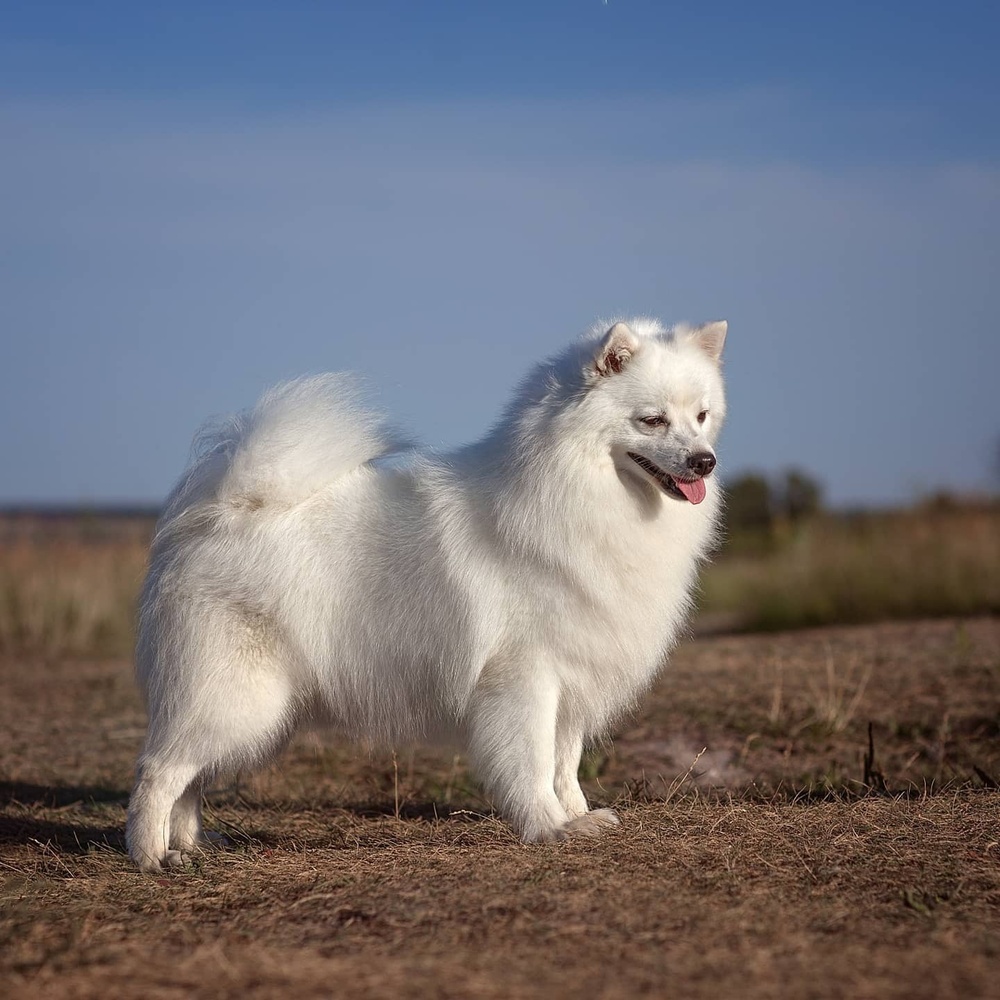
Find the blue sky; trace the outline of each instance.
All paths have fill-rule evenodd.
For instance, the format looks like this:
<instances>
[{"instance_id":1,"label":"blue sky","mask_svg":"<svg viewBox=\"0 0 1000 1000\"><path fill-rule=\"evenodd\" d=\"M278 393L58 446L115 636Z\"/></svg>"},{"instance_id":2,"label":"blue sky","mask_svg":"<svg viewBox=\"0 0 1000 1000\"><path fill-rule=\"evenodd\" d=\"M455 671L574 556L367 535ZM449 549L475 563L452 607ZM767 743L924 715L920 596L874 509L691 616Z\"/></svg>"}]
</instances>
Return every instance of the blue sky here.
<instances>
[{"instance_id":1,"label":"blue sky","mask_svg":"<svg viewBox=\"0 0 1000 1000\"><path fill-rule=\"evenodd\" d=\"M293 374L343 368L361 371L402 426L435 448L458 444L483 433L523 370L601 316L644 312L670 320L728 318L731 419L720 451L727 470L803 467L821 478L835 504L902 502L939 487L973 491L997 484L999 339L990 328L1000 296L1000 76L994 51L1000 13L987 3L673 4L662 2L266 4L4 3L0 2L0 502L157 501L180 471L193 431L205 416L249 406L265 385Z\"/></svg>"}]
</instances>

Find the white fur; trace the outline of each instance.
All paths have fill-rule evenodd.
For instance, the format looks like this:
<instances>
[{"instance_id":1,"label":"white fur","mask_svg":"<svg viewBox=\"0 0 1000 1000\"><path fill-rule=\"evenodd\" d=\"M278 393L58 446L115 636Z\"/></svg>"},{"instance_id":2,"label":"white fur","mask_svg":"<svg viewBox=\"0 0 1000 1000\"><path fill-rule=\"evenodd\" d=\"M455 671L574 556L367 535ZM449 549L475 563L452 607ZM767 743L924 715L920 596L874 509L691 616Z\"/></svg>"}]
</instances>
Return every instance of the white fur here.
<instances>
[{"instance_id":1,"label":"white fur","mask_svg":"<svg viewBox=\"0 0 1000 1000\"><path fill-rule=\"evenodd\" d=\"M291 382L267 393L255 409L202 435L200 453L172 494L157 529L141 603L137 671L151 719L130 805L127 832L130 855L146 871L177 865L181 854L208 843L200 819L201 785L217 772L260 765L277 754L298 725L320 723L389 747L420 739L464 745L483 785L525 841L555 839L575 831L592 834L617 821L609 810L589 811L576 776L582 748L633 706L660 667L684 620L698 562L711 544L721 496L713 477L699 506L667 495L627 454L638 451L668 473L685 476L687 456L711 451L726 411L718 359L726 326L666 329L650 320L595 329L529 375L495 428L482 441L449 454L394 457L400 446L380 421L353 401L351 375L331 375ZM662 413L659 427L639 419Z\"/></svg>"}]
</instances>

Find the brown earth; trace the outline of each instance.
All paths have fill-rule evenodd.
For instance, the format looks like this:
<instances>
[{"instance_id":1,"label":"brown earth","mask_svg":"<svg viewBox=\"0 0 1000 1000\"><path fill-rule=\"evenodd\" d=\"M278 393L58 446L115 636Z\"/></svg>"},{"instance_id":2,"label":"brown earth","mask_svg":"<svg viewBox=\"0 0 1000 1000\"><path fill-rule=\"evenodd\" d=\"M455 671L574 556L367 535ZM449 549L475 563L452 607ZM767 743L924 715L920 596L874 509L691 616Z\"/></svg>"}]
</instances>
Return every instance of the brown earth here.
<instances>
[{"instance_id":1,"label":"brown earth","mask_svg":"<svg viewBox=\"0 0 1000 1000\"><path fill-rule=\"evenodd\" d=\"M0 972L6 997L338 996L533 997L571 996L784 997L1000 997L1000 620L980 619L820 630L768 636L702 638L683 646L633 722L608 746L589 753L583 768L594 801L616 805L624 825L604 838L525 848L494 818L457 759L420 750L387 757L304 736L272 770L209 795L210 825L228 834L233 848L197 857L178 875L140 876L122 854L123 811L144 721L126 662L0 661Z\"/></svg>"}]
</instances>

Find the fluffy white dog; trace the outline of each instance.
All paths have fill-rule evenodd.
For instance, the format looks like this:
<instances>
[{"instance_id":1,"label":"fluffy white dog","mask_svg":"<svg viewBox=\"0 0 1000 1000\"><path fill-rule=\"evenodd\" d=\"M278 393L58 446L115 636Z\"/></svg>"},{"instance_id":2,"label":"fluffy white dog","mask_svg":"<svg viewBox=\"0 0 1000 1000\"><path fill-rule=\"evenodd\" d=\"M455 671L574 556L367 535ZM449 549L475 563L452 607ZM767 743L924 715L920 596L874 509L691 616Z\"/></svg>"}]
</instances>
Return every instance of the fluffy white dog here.
<instances>
[{"instance_id":1,"label":"fluffy white dog","mask_svg":"<svg viewBox=\"0 0 1000 1000\"><path fill-rule=\"evenodd\" d=\"M202 434L200 452L171 495L157 528L141 602L137 671L150 716L129 810L127 836L131 858L145 871L181 865L183 854L207 844L200 813L202 786L216 773L258 766L275 756L300 724L321 724L389 747L423 739L463 746L486 791L525 841L553 840L574 832L593 834L619 821L609 809L590 810L577 778L582 748L634 704L665 660L685 617L699 561L712 543L720 501L713 448L726 411L719 361L727 329L724 322L672 329L643 318L596 329L529 374L499 422L482 441L446 455L406 455L378 417L355 403L350 374L325 375L287 383L267 393L253 411Z\"/></svg>"}]
</instances>

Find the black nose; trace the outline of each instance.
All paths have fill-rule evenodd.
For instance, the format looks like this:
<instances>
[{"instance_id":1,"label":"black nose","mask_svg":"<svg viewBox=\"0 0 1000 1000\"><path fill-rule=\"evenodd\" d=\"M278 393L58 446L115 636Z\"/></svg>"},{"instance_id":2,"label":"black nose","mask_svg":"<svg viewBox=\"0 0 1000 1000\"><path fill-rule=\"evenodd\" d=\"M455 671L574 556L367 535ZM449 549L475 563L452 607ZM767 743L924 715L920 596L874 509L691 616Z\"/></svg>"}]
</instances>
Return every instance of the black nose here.
<instances>
[{"instance_id":1,"label":"black nose","mask_svg":"<svg viewBox=\"0 0 1000 1000\"><path fill-rule=\"evenodd\" d=\"M712 472L716 464L716 457L710 452L701 452L690 455L687 462L689 468L701 476L707 476Z\"/></svg>"}]
</instances>

